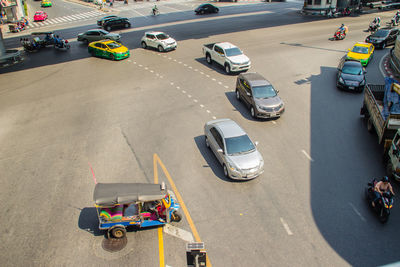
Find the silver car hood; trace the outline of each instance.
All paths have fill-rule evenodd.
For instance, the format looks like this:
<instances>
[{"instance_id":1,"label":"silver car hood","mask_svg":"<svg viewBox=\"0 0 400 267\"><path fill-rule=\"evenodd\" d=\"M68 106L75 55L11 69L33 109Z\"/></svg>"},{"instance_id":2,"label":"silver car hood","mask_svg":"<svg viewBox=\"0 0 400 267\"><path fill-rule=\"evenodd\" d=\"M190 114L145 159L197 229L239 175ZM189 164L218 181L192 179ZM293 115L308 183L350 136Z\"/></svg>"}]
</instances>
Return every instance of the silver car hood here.
<instances>
[{"instance_id":1,"label":"silver car hood","mask_svg":"<svg viewBox=\"0 0 400 267\"><path fill-rule=\"evenodd\" d=\"M252 152L247 154L234 155L230 155L229 158L230 161L241 170L254 168L259 166L262 158L261 154L256 150Z\"/></svg>"},{"instance_id":2,"label":"silver car hood","mask_svg":"<svg viewBox=\"0 0 400 267\"><path fill-rule=\"evenodd\" d=\"M279 96L277 96L273 97L264 99L260 99L256 98L254 99L256 104L261 106L268 107L274 107L279 106L282 102L282 101Z\"/></svg>"}]
</instances>

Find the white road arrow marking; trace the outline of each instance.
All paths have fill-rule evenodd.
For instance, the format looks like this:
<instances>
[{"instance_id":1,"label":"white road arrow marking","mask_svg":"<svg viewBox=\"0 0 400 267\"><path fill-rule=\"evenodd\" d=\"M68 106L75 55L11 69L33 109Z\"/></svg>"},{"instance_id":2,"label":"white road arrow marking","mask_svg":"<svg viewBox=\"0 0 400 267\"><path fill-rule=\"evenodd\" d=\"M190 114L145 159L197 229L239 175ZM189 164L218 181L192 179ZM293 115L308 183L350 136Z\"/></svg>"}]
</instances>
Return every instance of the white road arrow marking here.
<instances>
[{"instance_id":1,"label":"white road arrow marking","mask_svg":"<svg viewBox=\"0 0 400 267\"><path fill-rule=\"evenodd\" d=\"M187 242L194 242L194 239L192 233L174 226L170 225L171 224L166 224L163 229L166 234L170 234L171 235L181 239Z\"/></svg>"}]
</instances>

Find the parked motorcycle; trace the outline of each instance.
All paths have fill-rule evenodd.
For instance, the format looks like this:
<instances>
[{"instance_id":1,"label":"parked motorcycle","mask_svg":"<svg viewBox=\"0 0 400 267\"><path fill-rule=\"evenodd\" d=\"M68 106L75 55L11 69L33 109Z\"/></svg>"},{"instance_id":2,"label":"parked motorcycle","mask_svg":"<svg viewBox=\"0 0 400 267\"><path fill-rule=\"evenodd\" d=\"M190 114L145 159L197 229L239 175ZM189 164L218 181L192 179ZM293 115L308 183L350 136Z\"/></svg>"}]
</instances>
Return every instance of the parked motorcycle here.
<instances>
[{"instance_id":1,"label":"parked motorcycle","mask_svg":"<svg viewBox=\"0 0 400 267\"><path fill-rule=\"evenodd\" d=\"M60 39L55 39L54 46L54 48L66 50L70 49L70 45L68 41L69 40L58 38Z\"/></svg>"},{"instance_id":2,"label":"parked motorcycle","mask_svg":"<svg viewBox=\"0 0 400 267\"><path fill-rule=\"evenodd\" d=\"M377 182L374 178L372 182L368 183L368 185L366 189L366 196L368 203L368 204L374 211L378 216L381 223L385 223L389 220L390 211L393 205L393 196L391 192L387 192L383 193L380 199L376 202L375 207L371 204L375 198L375 193L374 188Z\"/></svg>"}]
</instances>

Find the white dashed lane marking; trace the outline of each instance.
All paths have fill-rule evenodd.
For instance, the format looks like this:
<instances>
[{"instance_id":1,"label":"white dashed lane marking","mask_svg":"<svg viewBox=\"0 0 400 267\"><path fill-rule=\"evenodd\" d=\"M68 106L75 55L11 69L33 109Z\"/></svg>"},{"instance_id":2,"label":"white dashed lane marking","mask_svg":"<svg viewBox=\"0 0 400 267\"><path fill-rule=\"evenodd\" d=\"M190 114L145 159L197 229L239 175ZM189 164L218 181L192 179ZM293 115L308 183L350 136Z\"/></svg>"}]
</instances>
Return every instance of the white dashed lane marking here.
<instances>
[{"instance_id":1,"label":"white dashed lane marking","mask_svg":"<svg viewBox=\"0 0 400 267\"><path fill-rule=\"evenodd\" d=\"M284 220L283 218L280 218L280 220L282 224L288 235L293 235L293 233L290 229L288 225Z\"/></svg>"},{"instance_id":2,"label":"white dashed lane marking","mask_svg":"<svg viewBox=\"0 0 400 267\"><path fill-rule=\"evenodd\" d=\"M301 150L301 151L312 163L314 161L311 157L305 150Z\"/></svg>"}]
</instances>

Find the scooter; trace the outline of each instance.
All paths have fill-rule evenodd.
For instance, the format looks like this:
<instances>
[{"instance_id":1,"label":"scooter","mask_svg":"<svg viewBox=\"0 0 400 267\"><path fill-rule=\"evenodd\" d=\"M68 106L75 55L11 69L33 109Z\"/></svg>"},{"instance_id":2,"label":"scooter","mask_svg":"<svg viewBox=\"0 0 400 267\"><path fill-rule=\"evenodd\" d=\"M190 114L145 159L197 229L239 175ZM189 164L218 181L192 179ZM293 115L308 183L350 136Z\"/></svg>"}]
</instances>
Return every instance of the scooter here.
<instances>
[{"instance_id":1,"label":"scooter","mask_svg":"<svg viewBox=\"0 0 400 267\"><path fill-rule=\"evenodd\" d=\"M399 18L398 16L395 16L391 19L390 26L395 27L393 26L398 26Z\"/></svg>"},{"instance_id":2,"label":"scooter","mask_svg":"<svg viewBox=\"0 0 400 267\"><path fill-rule=\"evenodd\" d=\"M371 209L375 210L374 211L378 216L381 223L385 223L389 220L390 211L393 205L393 196L391 192L387 192L383 193L381 197L374 206L372 205L373 201L375 198L375 193L374 188L377 182L374 178L371 183L370 182L365 190L368 203Z\"/></svg>"},{"instance_id":3,"label":"scooter","mask_svg":"<svg viewBox=\"0 0 400 267\"><path fill-rule=\"evenodd\" d=\"M379 24L372 22L371 22L369 26L368 31L369 31L373 33L378 30L378 29L380 26Z\"/></svg>"},{"instance_id":4,"label":"scooter","mask_svg":"<svg viewBox=\"0 0 400 267\"><path fill-rule=\"evenodd\" d=\"M69 40L63 39L59 39L55 40L54 46L55 48L67 50L70 49L70 45L68 41Z\"/></svg>"}]
</instances>

